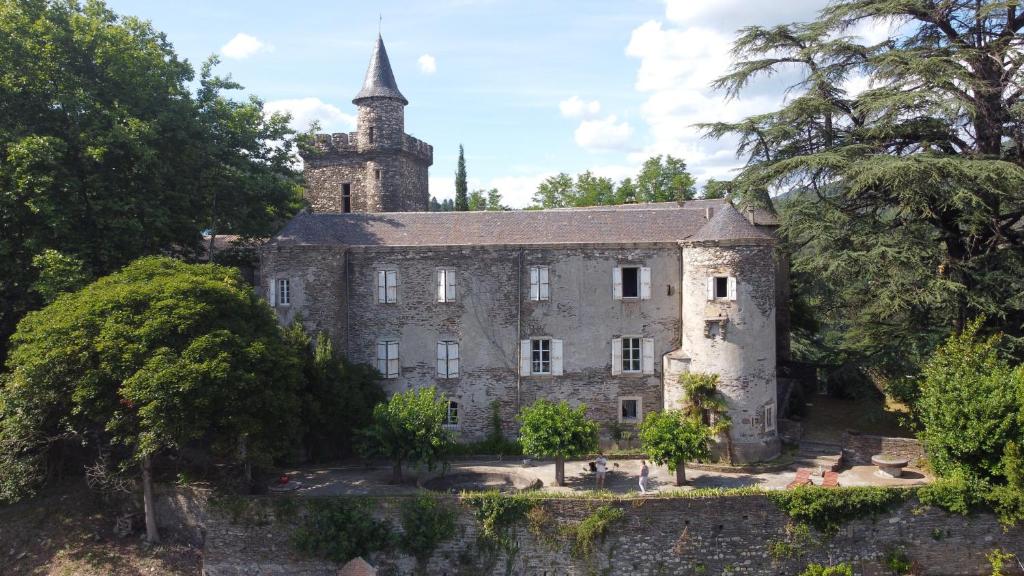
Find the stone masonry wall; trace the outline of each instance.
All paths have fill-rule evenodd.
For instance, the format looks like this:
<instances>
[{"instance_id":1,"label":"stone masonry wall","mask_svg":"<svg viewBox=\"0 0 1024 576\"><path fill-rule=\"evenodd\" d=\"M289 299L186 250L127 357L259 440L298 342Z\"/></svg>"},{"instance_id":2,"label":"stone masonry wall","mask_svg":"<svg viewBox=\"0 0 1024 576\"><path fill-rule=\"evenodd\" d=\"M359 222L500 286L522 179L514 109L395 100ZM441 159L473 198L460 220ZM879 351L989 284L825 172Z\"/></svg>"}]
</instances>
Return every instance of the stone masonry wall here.
<instances>
[{"instance_id":1,"label":"stone masonry wall","mask_svg":"<svg viewBox=\"0 0 1024 576\"><path fill-rule=\"evenodd\" d=\"M926 456L923 446L917 439L911 438L887 437L846 432L842 436L841 442L844 462L853 465L866 465L871 464L871 456L879 454L885 454L905 458L913 465L925 460Z\"/></svg>"},{"instance_id":2,"label":"stone masonry wall","mask_svg":"<svg viewBox=\"0 0 1024 576\"><path fill-rule=\"evenodd\" d=\"M660 357L679 345L679 297L675 288L679 272L679 248L672 246L569 247L524 247L521 255L518 247L480 248L473 247L374 249L350 249L350 308L343 325L348 326L349 344L345 352L352 361L375 364L378 340L399 340L401 376L385 382L391 392L434 384L459 403L462 440L482 438L489 430L490 402L499 401L507 433L514 432L514 415L520 407L541 397L587 403L590 416L605 426L618 419L620 397L639 397L644 412L661 409ZM564 341L564 376L519 376L519 340L545 336ZM639 335L655 339L655 375L611 375L611 340L624 335ZM612 299L612 269L617 265L632 263L652 268L651 299L637 302ZM436 372L436 344L440 339L460 342L460 377L439 379ZM375 273L383 268L399 271L398 304L378 304ZM529 301L529 266L549 266L550 300L538 302ZM440 268L454 269L458 278L456 302L436 302L436 271Z\"/></svg>"},{"instance_id":3,"label":"stone masonry wall","mask_svg":"<svg viewBox=\"0 0 1024 576\"><path fill-rule=\"evenodd\" d=\"M581 520L602 504L622 509L624 517L611 523L605 538L597 540L594 552L585 558L572 555L566 542L533 535L525 520L512 530L518 550L507 564L505 555L489 556L476 545L479 527L472 510L452 498L452 505L459 509L457 537L438 546L423 573L441 575L583 576L591 574L680 575L795 575L810 563L832 564L850 562L858 576L884 576L892 573L883 563L887 552L901 548L923 575L980 576L991 571L985 555L995 549L1021 554L1024 550L1024 533L1021 528L1003 529L992 515L957 516L912 501L876 518L848 521L836 535L827 539L812 529L809 539L795 539L786 532L792 521L763 495L696 498L629 499L607 502L565 499L544 501L538 504L547 514L549 528ZM336 574L337 565L298 556L287 543L297 520L273 521L273 507L263 499L266 513L259 522L233 522L222 513L211 513L205 527L204 576L234 576L243 574L325 576ZM415 561L394 551L374 554L367 558L383 575L414 575ZM373 505L378 517L391 519L396 527L400 498L380 499ZM770 552L782 542L793 546L790 557ZM1003 574L1021 574L1015 566Z\"/></svg>"}]
</instances>

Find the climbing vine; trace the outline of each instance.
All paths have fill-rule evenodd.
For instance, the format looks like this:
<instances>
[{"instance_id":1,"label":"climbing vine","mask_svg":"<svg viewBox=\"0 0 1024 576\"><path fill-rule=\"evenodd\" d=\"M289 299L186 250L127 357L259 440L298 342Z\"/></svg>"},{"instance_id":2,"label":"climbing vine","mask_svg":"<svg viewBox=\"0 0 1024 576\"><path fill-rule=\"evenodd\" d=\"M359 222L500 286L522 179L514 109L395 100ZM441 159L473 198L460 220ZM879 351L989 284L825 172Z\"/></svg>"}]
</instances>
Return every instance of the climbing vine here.
<instances>
[{"instance_id":1,"label":"climbing vine","mask_svg":"<svg viewBox=\"0 0 1024 576\"><path fill-rule=\"evenodd\" d=\"M843 523L856 519L875 516L907 500L911 494L911 490L876 487L825 488L809 486L792 490L767 492L767 496L772 502L796 521L806 523L828 536L836 534Z\"/></svg>"}]
</instances>

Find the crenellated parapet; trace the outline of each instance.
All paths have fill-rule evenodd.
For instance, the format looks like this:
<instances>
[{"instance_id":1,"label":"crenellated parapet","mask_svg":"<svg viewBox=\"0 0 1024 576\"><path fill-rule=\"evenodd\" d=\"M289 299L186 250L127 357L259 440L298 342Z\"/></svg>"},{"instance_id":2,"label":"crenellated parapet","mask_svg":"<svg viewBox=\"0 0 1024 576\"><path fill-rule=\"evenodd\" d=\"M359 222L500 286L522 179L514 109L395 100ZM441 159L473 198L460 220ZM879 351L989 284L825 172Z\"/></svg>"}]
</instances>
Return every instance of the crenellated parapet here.
<instances>
[{"instance_id":1,"label":"crenellated parapet","mask_svg":"<svg viewBox=\"0 0 1024 576\"><path fill-rule=\"evenodd\" d=\"M433 150L432 146L421 140L407 134L403 134L402 146L402 150L412 155L428 165L432 165L433 161Z\"/></svg>"},{"instance_id":2,"label":"crenellated parapet","mask_svg":"<svg viewBox=\"0 0 1024 576\"><path fill-rule=\"evenodd\" d=\"M358 132L345 133L319 134L314 135L314 144L320 155L357 153L362 152L377 152L387 150L387 148L377 147L368 147L360 148L359 143ZM433 150L432 146L421 140L404 133L401 142L401 151L406 153L429 166L433 164Z\"/></svg>"}]
</instances>

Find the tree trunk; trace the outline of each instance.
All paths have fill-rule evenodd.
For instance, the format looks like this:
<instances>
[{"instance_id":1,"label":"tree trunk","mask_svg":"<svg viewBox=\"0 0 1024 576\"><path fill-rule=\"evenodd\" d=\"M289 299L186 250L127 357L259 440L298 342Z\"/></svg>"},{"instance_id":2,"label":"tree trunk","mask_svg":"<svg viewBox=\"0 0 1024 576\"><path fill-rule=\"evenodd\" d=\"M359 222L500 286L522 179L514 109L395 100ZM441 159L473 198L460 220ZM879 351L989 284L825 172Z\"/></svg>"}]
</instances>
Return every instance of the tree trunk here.
<instances>
[{"instance_id":1,"label":"tree trunk","mask_svg":"<svg viewBox=\"0 0 1024 576\"><path fill-rule=\"evenodd\" d=\"M146 541L152 544L158 544L160 540L156 522L153 498L150 457L148 455L143 457L142 464L142 469L144 504L144 510L146 529Z\"/></svg>"},{"instance_id":2,"label":"tree trunk","mask_svg":"<svg viewBox=\"0 0 1024 576\"><path fill-rule=\"evenodd\" d=\"M243 479L245 483L245 490L251 493L252 489L252 468L248 458L247 439L243 434L239 441L239 458L242 464Z\"/></svg>"},{"instance_id":3,"label":"tree trunk","mask_svg":"<svg viewBox=\"0 0 1024 576\"><path fill-rule=\"evenodd\" d=\"M403 484L402 461L400 460L396 460L393 465L392 482L394 484Z\"/></svg>"},{"instance_id":4,"label":"tree trunk","mask_svg":"<svg viewBox=\"0 0 1024 576\"><path fill-rule=\"evenodd\" d=\"M676 486L684 486L686 483L685 460L681 459L676 464Z\"/></svg>"},{"instance_id":5,"label":"tree trunk","mask_svg":"<svg viewBox=\"0 0 1024 576\"><path fill-rule=\"evenodd\" d=\"M555 462L555 468L556 486L565 486L564 468L565 462L563 457L556 457Z\"/></svg>"}]
</instances>

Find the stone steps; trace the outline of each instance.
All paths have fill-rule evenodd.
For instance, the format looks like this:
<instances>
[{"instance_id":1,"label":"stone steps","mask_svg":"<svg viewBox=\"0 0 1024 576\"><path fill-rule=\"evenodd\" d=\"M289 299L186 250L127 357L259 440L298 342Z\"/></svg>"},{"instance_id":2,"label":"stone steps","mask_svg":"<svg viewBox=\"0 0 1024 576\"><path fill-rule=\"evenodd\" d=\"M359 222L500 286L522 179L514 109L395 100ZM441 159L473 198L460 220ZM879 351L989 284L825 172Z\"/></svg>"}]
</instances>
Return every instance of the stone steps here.
<instances>
[{"instance_id":1,"label":"stone steps","mask_svg":"<svg viewBox=\"0 0 1024 576\"><path fill-rule=\"evenodd\" d=\"M816 472L819 468L823 471L837 471L840 467L842 463L842 451L840 446L830 444L810 442L802 442L797 453L794 458L794 465L798 468L808 468Z\"/></svg>"}]
</instances>

